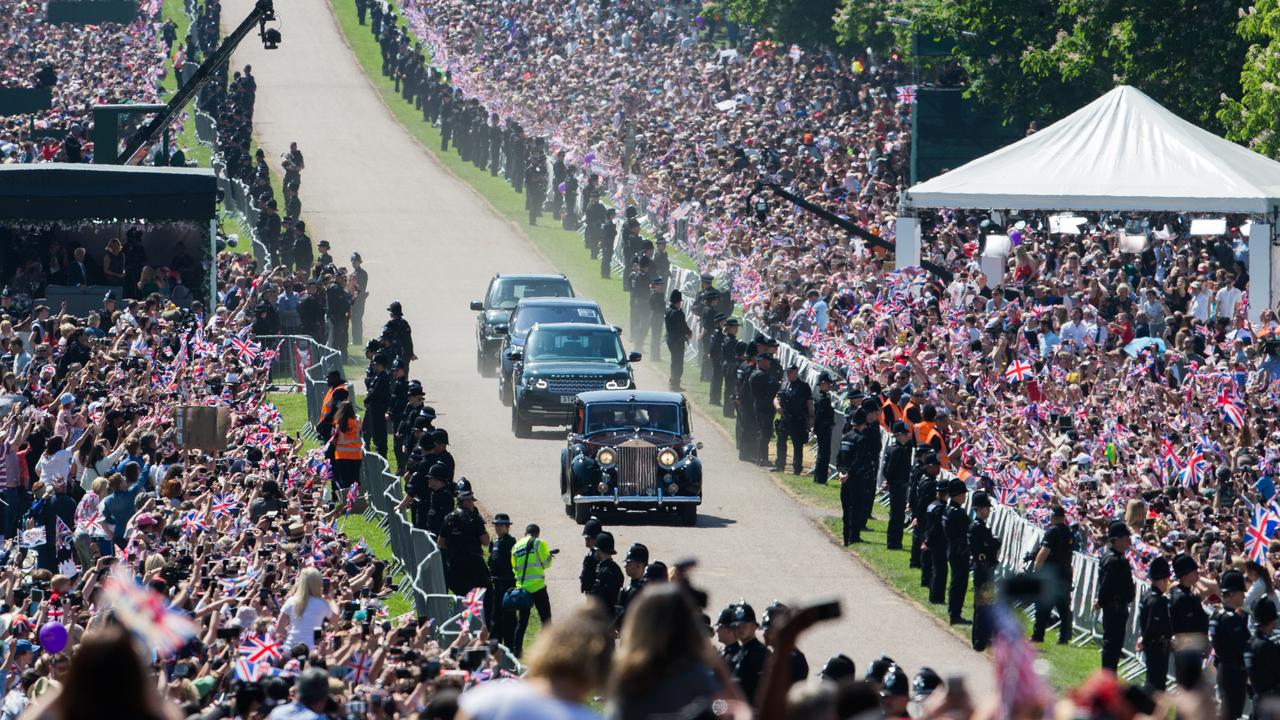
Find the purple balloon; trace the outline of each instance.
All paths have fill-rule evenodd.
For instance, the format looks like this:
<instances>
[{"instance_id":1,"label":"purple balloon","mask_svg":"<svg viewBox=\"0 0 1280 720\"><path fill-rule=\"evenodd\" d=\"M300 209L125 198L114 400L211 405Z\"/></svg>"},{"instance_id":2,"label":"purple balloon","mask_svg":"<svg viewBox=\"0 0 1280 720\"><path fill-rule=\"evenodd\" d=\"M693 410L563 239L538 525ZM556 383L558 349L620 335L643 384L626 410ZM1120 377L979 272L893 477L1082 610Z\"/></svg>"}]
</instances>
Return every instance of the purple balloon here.
<instances>
[{"instance_id":1,"label":"purple balloon","mask_svg":"<svg viewBox=\"0 0 1280 720\"><path fill-rule=\"evenodd\" d=\"M591 166L596 156L596 155L593 151L586 153L583 159L584 166Z\"/></svg>"},{"instance_id":2,"label":"purple balloon","mask_svg":"<svg viewBox=\"0 0 1280 720\"><path fill-rule=\"evenodd\" d=\"M557 187L557 193L564 194L566 190L566 182L560 182Z\"/></svg>"},{"instance_id":3,"label":"purple balloon","mask_svg":"<svg viewBox=\"0 0 1280 720\"><path fill-rule=\"evenodd\" d=\"M68 633L66 627L58 621L50 621L43 625L38 632L38 637L40 645L46 652L53 653L57 653L62 651L66 647L68 639Z\"/></svg>"},{"instance_id":4,"label":"purple balloon","mask_svg":"<svg viewBox=\"0 0 1280 720\"><path fill-rule=\"evenodd\" d=\"M1009 236L1012 246L1019 246L1022 240L1022 235L1021 231L1016 229L1010 232Z\"/></svg>"}]
</instances>

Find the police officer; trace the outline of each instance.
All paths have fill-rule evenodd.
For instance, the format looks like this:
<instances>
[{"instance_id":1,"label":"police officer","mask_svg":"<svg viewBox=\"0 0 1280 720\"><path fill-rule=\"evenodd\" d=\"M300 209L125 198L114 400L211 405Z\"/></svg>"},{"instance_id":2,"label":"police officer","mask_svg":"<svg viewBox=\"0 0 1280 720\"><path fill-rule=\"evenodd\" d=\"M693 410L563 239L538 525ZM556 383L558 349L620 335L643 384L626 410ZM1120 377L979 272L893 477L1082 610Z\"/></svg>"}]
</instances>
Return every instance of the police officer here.
<instances>
[{"instance_id":1,"label":"police officer","mask_svg":"<svg viewBox=\"0 0 1280 720\"><path fill-rule=\"evenodd\" d=\"M680 290L672 290L670 294L670 302L665 314L664 319L666 342L670 356L670 389L677 392L682 390L681 383L683 372L685 348L693 334L687 323L683 307L683 296Z\"/></svg>"},{"instance_id":2,"label":"police officer","mask_svg":"<svg viewBox=\"0 0 1280 720\"><path fill-rule=\"evenodd\" d=\"M411 509L411 516L414 527L426 530L434 535L440 535L445 519L455 508L453 495L448 487L451 480L448 469L442 464L434 464L429 467L413 472L406 487L406 495L400 506L408 504Z\"/></svg>"},{"instance_id":3,"label":"police officer","mask_svg":"<svg viewBox=\"0 0 1280 720\"><path fill-rule=\"evenodd\" d=\"M633 347L640 351L643 347L644 339L651 324L648 302L650 293L651 261L647 256L641 254L632 259L624 281L629 297L629 307L630 329Z\"/></svg>"},{"instance_id":4,"label":"police officer","mask_svg":"<svg viewBox=\"0 0 1280 720\"><path fill-rule=\"evenodd\" d=\"M961 616L968 585L971 562L968 541L970 518L965 506L968 489L963 480L955 479L949 483L948 493L950 500L943 519L947 540L948 562L950 577L948 596L948 611L951 624L971 624Z\"/></svg>"},{"instance_id":5,"label":"police officer","mask_svg":"<svg viewBox=\"0 0 1280 720\"><path fill-rule=\"evenodd\" d=\"M718 355L721 369L714 375L720 379L721 388L718 395L722 406L722 414L726 417L733 417L735 408L733 406L733 391L735 386L736 370L739 361L737 350L739 342L737 336L741 323L737 318L728 317L724 323L721 345Z\"/></svg>"},{"instance_id":6,"label":"police officer","mask_svg":"<svg viewBox=\"0 0 1280 720\"><path fill-rule=\"evenodd\" d=\"M489 544L487 564L492 581L492 590L486 598L486 611L490 636L509 648L514 647L514 633L516 622L515 611L503 609L502 600L506 593L514 588L515 582L512 560L512 550L516 541L510 533L511 521L507 513L496 513L493 520L494 536Z\"/></svg>"},{"instance_id":7,"label":"police officer","mask_svg":"<svg viewBox=\"0 0 1280 720\"><path fill-rule=\"evenodd\" d=\"M665 276L656 276L649 279L648 314L648 322L650 337L650 360L655 361L661 359L659 350L664 330L665 302Z\"/></svg>"},{"instance_id":8,"label":"police officer","mask_svg":"<svg viewBox=\"0 0 1280 720\"><path fill-rule=\"evenodd\" d=\"M714 277L710 274L701 274L700 279L701 286L698 293L695 297L691 309L694 315L701 320L701 333L699 339L699 360L705 366L708 344L711 330L716 313L716 307L719 297L719 292L713 285ZM709 368L701 377L702 380L709 380Z\"/></svg>"},{"instance_id":9,"label":"police officer","mask_svg":"<svg viewBox=\"0 0 1280 720\"><path fill-rule=\"evenodd\" d=\"M1166 688L1169 665L1170 645L1172 638L1169 592L1171 574L1169 562L1165 557L1156 557L1150 564L1148 570L1149 589L1143 597L1138 610L1137 627L1138 640L1137 648L1143 655L1147 669L1146 684L1149 689L1163 692Z\"/></svg>"},{"instance_id":10,"label":"police officer","mask_svg":"<svg viewBox=\"0 0 1280 720\"><path fill-rule=\"evenodd\" d=\"M1254 605L1253 616L1255 623L1255 637L1251 640L1246 660L1253 697L1254 716L1256 717L1264 699L1280 695L1280 645L1274 637L1278 613L1276 603L1269 597L1264 596Z\"/></svg>"},{"instance_id":11,"label":"police officer","mask_svg":"<svg viewBox=\"0 0 1280 720\"><path fill-rule=\"evenodd\" d=\"M731 673L749 703L754 703L766 662L770 654L768 649L756 636L758 626L755 612L751 606L744 601L740 601L734 609L732 623L738 644L731 668Z\"/></svg>"},{"instance_id":12,"label":"police officer","mask_svg":"<svg viewBox=\"0 0 1280 720\"><path fill-rule=\"evenodd\" d=\"M856 680L856 665L852 659L842 653L830 657L819 672L818 676L821 680L836 683L840 683L846 680Z\"/></svg>"},{"instance_id":13,"label":"police officer","mask_svg":"<svg viewBox=\"0 0 1280 720\"><path fill-rule=\"evenodd\" d=\"M911 489L912 462L914 450L914 445L911 435L901 421L895 421L892 426L892 437L885 446L881 463L881 478L889 493L889 512L886 545L887 549L894 550L902 549L908 499Z\"/></svg>"},{"instance_id":14,"label":"police officer","mask_svg":"<svg viewBox=\"0 0 1280 720\"><path fill-rule=\"evenodd\" d=\"M1131 545L1131 532L1125 522L1117 520L1110 523L1108 530L1109 547L1099 563L1099 581L1094 606L1095 610L1102 610L1103 632L1101 654L1101 667L1116 671L1121 658L1129 615L1129 607L1134 598L1135 588L1131 567L1125 553Z\"/></svg>"},{"instance_id":15,"label":"police officer","mask_svg":"<svg viewBox=\"0 0 1280 720\"><path fill-rule=\"evenodd\" d=\"M617 238L617 227L615 223L616 213L615 209L609 207L606 211L604 220L601 224L598 233L601 278L607 279L611 277L612 260Z\"/></svg>"},{"instance_id":16,"label":"police officer","mask_svg":"<svg viewBox=\"0 0 1280 720\"><path fill-rule=\"evenodd\" d=\"M1059 619L1059 644L1067 644L1070 640L1072 629L1072 614L1070 605L1073 555L1075 547L1073 535L1066 522L1065 510L1058 504L1051 509L1050 527L1046 530L1034 560L1034 568L1037 572L1046 570L1052 585L1050 593L1036 602L1036 612L1031 641L1043 642L1052 611L1056 611Z\"/></svg>"},{"instance_id":17,"label":"police officer","mask_svg":"<svg viewBox=\"0 0 1280 720\"><path fill-rule=\"evenodd\" d=\"M921 585L928 587L928 566L922 563L922 545L924 538L926 510L936 494L936 479L941 470L940 463L933 451L924 450L915 454L915 462L911 471L911 488L908 500L908 507L911 517L911 526L913 535L909 566L923 569Z\"/></svg>"},{"instance_id":18,"label":"police officer","mask_svg":"<svg viewBox=\"0 0 1280 720\"><path fill-rule=\"evenodd\" d=\"M596 536L594 551L596 562L594 581L587 594L596 597L608 611L613 612L624 583L622 571L613 558L616 553L614 536L608 532L602 532Z\"/></svg>"},{"instance_id":19,"label":"police officer","mask_svg":"<svg viewBox=\"0 0 1280 720\"><path fill-rule=\"evenodd\" d=\"M403 472L407 457L412 453L417 441L415 434L417 424L422 420L424 427L429 427L430 423L435 417L434 411L423 404L425 392L420 382L415 380L409 382L406 389L407 401L395 429L395 452L398 472Z\"/></svg>"},{"instance_id":20,"label":"police officer","mask_svg":"<svg viewBox=\"0 0 1280 720\"><path fill-rule=\"evenodd\" d=\"M736 659L740 646L737 641L737 636L733 624L737 607L737 603L732 603L720 611L714 630L716 639L721 645L720 654L727 668L732 668Z\"/></svg>"},{"instance_id":21,"label":"police officer","mask_svg":"<svg viewBox=\"0 0 1280 720\"><path fill-rule=\"evenodd\" d=\"M753 342L742 344L739 361L735 370L735 438L740 460L749 461L754 460L755 436L754 414L749 386L750 379L756 368L757 345Z\"/></svg>"},{"instance_id":22,"label":"police officer","mask_svg":"<svg viewBox=\"0 0 1280 720\"><path fill-rule=\"evenodd\" d=\"M971 639L974 650L982 651L989 645L992 633L990 612L995 600L994 574L999 558L1000 542L993 535L987 523L993 506L990 496L984 490L973 493L972 503L974 518L968 529L967 541L971 558L974 593L974 615Z\"/></svg>"},{"instance_id":23,"label":"police officer","mask_svg":"<svg viewBox=\"0 0 1280 720\"><path fill-rule=\"evenodd\" d=\"M950 482L939 476L936 480L936 496L925 511L925 521L924 542L922 546L922 559L928 576L929 602L933 604L942 604L946 601L945 592L947 583L948 561L947 536L944 523L947 505L949 502Z\"/></svg>"},{"instance_id":24,"label":"police officer","mask_svg":"<svg viewBox=\"0 0 1280 720\"><path fill-rule=\"evenodd\" d=\"M776 652L774 629L790 616L790 609L784 604L776 601L764 610L761 625L761 629L765 644L771 652ZM809 665L805 656L798 648L793 647L789 653L790 667L790 678L791 684L803 682L809 677Z\"/></svg>"},{"instance_id":25,"label":"police officer","mask_svg":"<svg viewBox=\"0 0 1280 720\"><path fill-rule=\"evenodd\" d=\"M883 680L881 694L882 698L881 709L884 718L888 720L906 720L911 717L908 711L911 686L905 671L899 666L895 664L886 674Z\"/></svg>"},{"instance_id":26,"label":"police officer","mask_svg":"<svg viewBox=\"0 0 1280 720\"><path fill-rule=\"evenodd\" d=\"M417 359L414 350L411 327L403 317L402 305L398 300L390 304L387 309L390 316L381 333L389 357L393 360L399 358L407 375L410 370L410 362Z\"/></svg>"},{"instance_id":27,"label":"police officer","mask_svg":"<svg viewBox=\"0 0 1280 720\"><path fill-rule=\"evenodd\" d=\"M595 517L591 517L584 525L582 533L586 553L582 561L580 575L580 592L587 593L594 587L596 570L599 562L596 556L595 550L596 540L599 534L604 531L601 521Z\"/></svg>"},{"instance_id":28,"label":"police officer","mask_svg":"<svg viewBox=\"0 0 1280 720\"><path fill-rule=\"evenodd\" d=\"M592 259L596 259L600 252L600 242L604 225L608 218L606 207L601 202L598 196L590 199L585 210L583 228L584 244L591 254Z\"/></svg>"},{"instance_id":29,"label":"police officer","mask_svg":"<svg viewBox=\"0 0 1280 720\"><path fill-rule=\"evenodd\" d=\"M723 382L722 374L723 368L722 352L725 335L724 329L728 316L724 313L718 313L713 317L714 328L711 333L708 341L706 355L703 362L706 369L710 385L709 403L719 406L722 402L721 393Z\"/></svg>"},{"instance_id":30,"label":"police officer","mask_svg":"<svg viewBox=\"0 0 1280 720\"><path fill-rule=\"evenodd\" d=\"M1190 555L1180 554L1173 559L1172 570L1176 583L1169 596L1171 633L1175 637L1184 634L1198 635L1202 640L1207 636L1209 625L1209 618L1201 600L1195 593L1195 587L1199 580L1199 565Z\"/></svg>"},{"instance_id":31,"label":"police officer","mask_svg":"<svg viewBox=\"0 0 1280 720\"><path fill-rule=\"evenodd\" d=\"M474 494L468 490L458 493L458 507L446 517L438 538L438 544L444 555L447 585L452 593L461 596L477 587L487 588L491 582L483 554L483 547L489 544L490 538L483 520L476 509Z\"/></svg>"},{"instance_id":32,"label":"police officer","mask_svg":"<svg viewBox=\"0 0 1280 720\"><path fill-rule=\"evenodd\" d=\"M826 484L830 473L831 445L836 414L834 400L831 394L832 377L824 371L817 377L817 392L813 402L813 432L816 442L815 465L813 475L814 483Z\"/></svg>"},{"instance_id":33,"label":"police officer","mask_svg":"<svg viewBox=\"0 0 1280 720\"><path fill-rule=\"evenodd\" d=\"M866 440L866 414L860 407L851 417L853 425L842 438L837 463L841 481L840 494L842 510L843 542L846 546L862 542L861 533L865 520L859 516L862 505L861 494L872 491L874 486L874 475L870 475L872 465L868 452L874 457L875 451Z\"/></svg>"},{"instance_id":34,"label":"police officer","mask_svg":"<svg viewBox=\"0 0 1280 720\"><path fill-rule=\"evenodd\" d=\"M1244 576L1240 571L1232 569L1223 573L1218 583L1223 607L1210 621L1209 633L1214 655L1214 663L1217 668L1217 688L1223 716L1226 720L1236 720L1243 714L1246 698L1247 671L1245 667L1245 654L1249 641L1248 618L1242 609L1244 596L1246 589Z\"/></svg>"},{"instance_id":35,"label":"police officer","mask_svg":"<svg viewBox=\"0 0 1280 720\"><path fill-rule=\"evenodd\" d=\"M814 403L810 386L799 377L800 366L793 364L786 371L786 381L775 395L774 404L780 415L777 426L777 447L774 470L778 472L785 470L787 457L787 445L789 440L793 453L792 464L793 474L800 475L803 471L803 449L814 423Z\"/></svg>"},{"instance_id":36,"label":"police officer","mask_svg":"<svg viewBox=\"0 0 1280 720\"><path fill-rule=\"evenodd\" d=\"M383 456L387 456L387 419L392 401L392 381L387 371L388 359L384 354L377 354L371 361L364 380L366 394L364 404L365 414L362 426L364 446L373 448Z\"/></svg>"},{"instance_id":37,"label":"police officer","mask_svg":"<svg viewBox=\"0 0 1280 720\"><path fill-rule=\"evenodd\" d=\"M388 412L389 428L393 434L397 431L400 423L404 416L408 403L408 394L410 382L400 361L396 360L390 365L391 391L391 402Z\"/></svg>"},{"instance_id":38,"label":"police officer","mask_svg":"<svg viewBox=\"0 0 1280 720\"><path fill-rule=\"evenodd\" d=\"M628 606L633 602L645 585L644 572L649 560L649 552L646 546L640 543L633 543L629 548L624 558L623 571L629 580L629 584L621 590L618 596L616 613L617 623L620 628Z\"/></svg>"},{"instance_id":39,"label":"police officer","mask_svg":"<svg viewBox=\"0 0 1280 720\"><path fill-rule=\"evenodd\" d=\"M750 458L762 466L768 466L769 442L775 433L774 420L776 409L775 403L776 395L781 386L780 378L773 372L773 356L763 351L756 357L756 368L749 379L748 386L751 407L754 414L753 424L755 429L754 447Z\"/></svg>"}]
</instances>

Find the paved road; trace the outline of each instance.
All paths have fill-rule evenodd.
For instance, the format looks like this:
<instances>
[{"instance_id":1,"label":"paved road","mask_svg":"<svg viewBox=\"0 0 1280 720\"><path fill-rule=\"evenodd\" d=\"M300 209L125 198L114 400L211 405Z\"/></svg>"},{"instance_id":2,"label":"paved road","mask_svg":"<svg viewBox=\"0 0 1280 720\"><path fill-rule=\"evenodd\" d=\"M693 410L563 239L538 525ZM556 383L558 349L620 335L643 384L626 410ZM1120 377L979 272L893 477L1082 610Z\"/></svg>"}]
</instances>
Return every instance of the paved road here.
<instances>
[{"instance_id":1,"label":"paved road","mask_svg":"<svg viewBox=\"0 0 1280 720\"><path fill-rule=\"evenodd\" d=\"M308 226L315 240L329 239L337 259L359 250L372 280L367 325L381 324L387 302L400 299L414 328L420 361L413 366L455 444L452 450L488 512L510 512L518 528L533 520L543 525L545 539L565 550L548 574L554 609L574 603L581 551L578 526L564 514L558 495L557 460L564 435L550 432L519 441L509 433L509 412L497 401L494 380L479 378L474 369L473 315L467 308L495 271L552 271L518 229L496 215L483 200L447 172L395 122L358 67L325 4L316 0L275 0L287 37L280 49L266 53L251 37L236 54L236 67L251 62L258 81L255 129L270 158L277 158L296 139L308 160L301 188ZM911 672L924 663L942 672L965 672L979 694L992 687L988 661L887 588L872 573L832 543L803 508L775 486L765 472L739 462L730 442L708 417L694 418L702 438L707 494L696 529L634 521L614 529L620 549L636 541L647 543L654 558L670 561L693 553L701 560L696 579L710 592L712 613L743 594L760 611L774 599L792 602L835 594L843 599L844 619L803 639L814 673L828 656L843 650L856 660L860 672L872 658L887 650ZM247 13L252 0L223 0L225 20L231 22ZM640 387L666 387L654 369L639 365Z\"/></svg>"}]
</instances>

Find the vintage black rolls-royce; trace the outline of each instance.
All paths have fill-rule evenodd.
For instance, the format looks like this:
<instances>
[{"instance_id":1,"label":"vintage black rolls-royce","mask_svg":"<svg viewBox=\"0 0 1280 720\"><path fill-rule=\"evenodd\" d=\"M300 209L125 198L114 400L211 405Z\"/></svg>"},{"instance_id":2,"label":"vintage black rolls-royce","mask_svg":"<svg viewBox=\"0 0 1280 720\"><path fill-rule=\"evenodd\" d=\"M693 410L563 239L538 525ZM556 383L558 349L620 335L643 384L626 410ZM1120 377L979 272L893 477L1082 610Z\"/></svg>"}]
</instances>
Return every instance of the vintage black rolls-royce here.
<instances>
[{"instance_id":1,"label":"vintage black rolls-royce","mask_svg":"<svg viewBox=\"0 0 1280 720\"><path fill-rule=\"evenodd\" d=\"M678 392L620 390L583 392L577 395L568 443L561 456L560 490L567 514L583 525L595 509L656 510L676 513L684 524L695 525L698 505L702 502L702 467L696 451L702 446L692 438L687 400Z\"/></svg>"}]
</instances>

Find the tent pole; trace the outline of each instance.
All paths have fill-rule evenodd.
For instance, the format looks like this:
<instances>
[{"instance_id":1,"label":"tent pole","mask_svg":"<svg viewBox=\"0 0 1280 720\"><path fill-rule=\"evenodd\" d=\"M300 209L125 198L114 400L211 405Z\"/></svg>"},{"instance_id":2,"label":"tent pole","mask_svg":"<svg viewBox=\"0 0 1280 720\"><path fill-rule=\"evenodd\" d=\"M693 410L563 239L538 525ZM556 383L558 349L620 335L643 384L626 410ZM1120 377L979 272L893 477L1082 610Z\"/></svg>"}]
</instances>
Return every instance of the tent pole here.
<instances>
[{"instance_id":1,"label":"tent pole","mask_svg":"<svg viewBox=\"0 0 1280 720\"><path fill-rule=\"evenodd\" d=\"M217 280L217 238L218 220L215 218L210 220L209 227L209 248L210 256L209 289L210 294L207 309L208 317L212 317L217 305L217 294L216 290Z\"/></svg>"}]
</instances>

